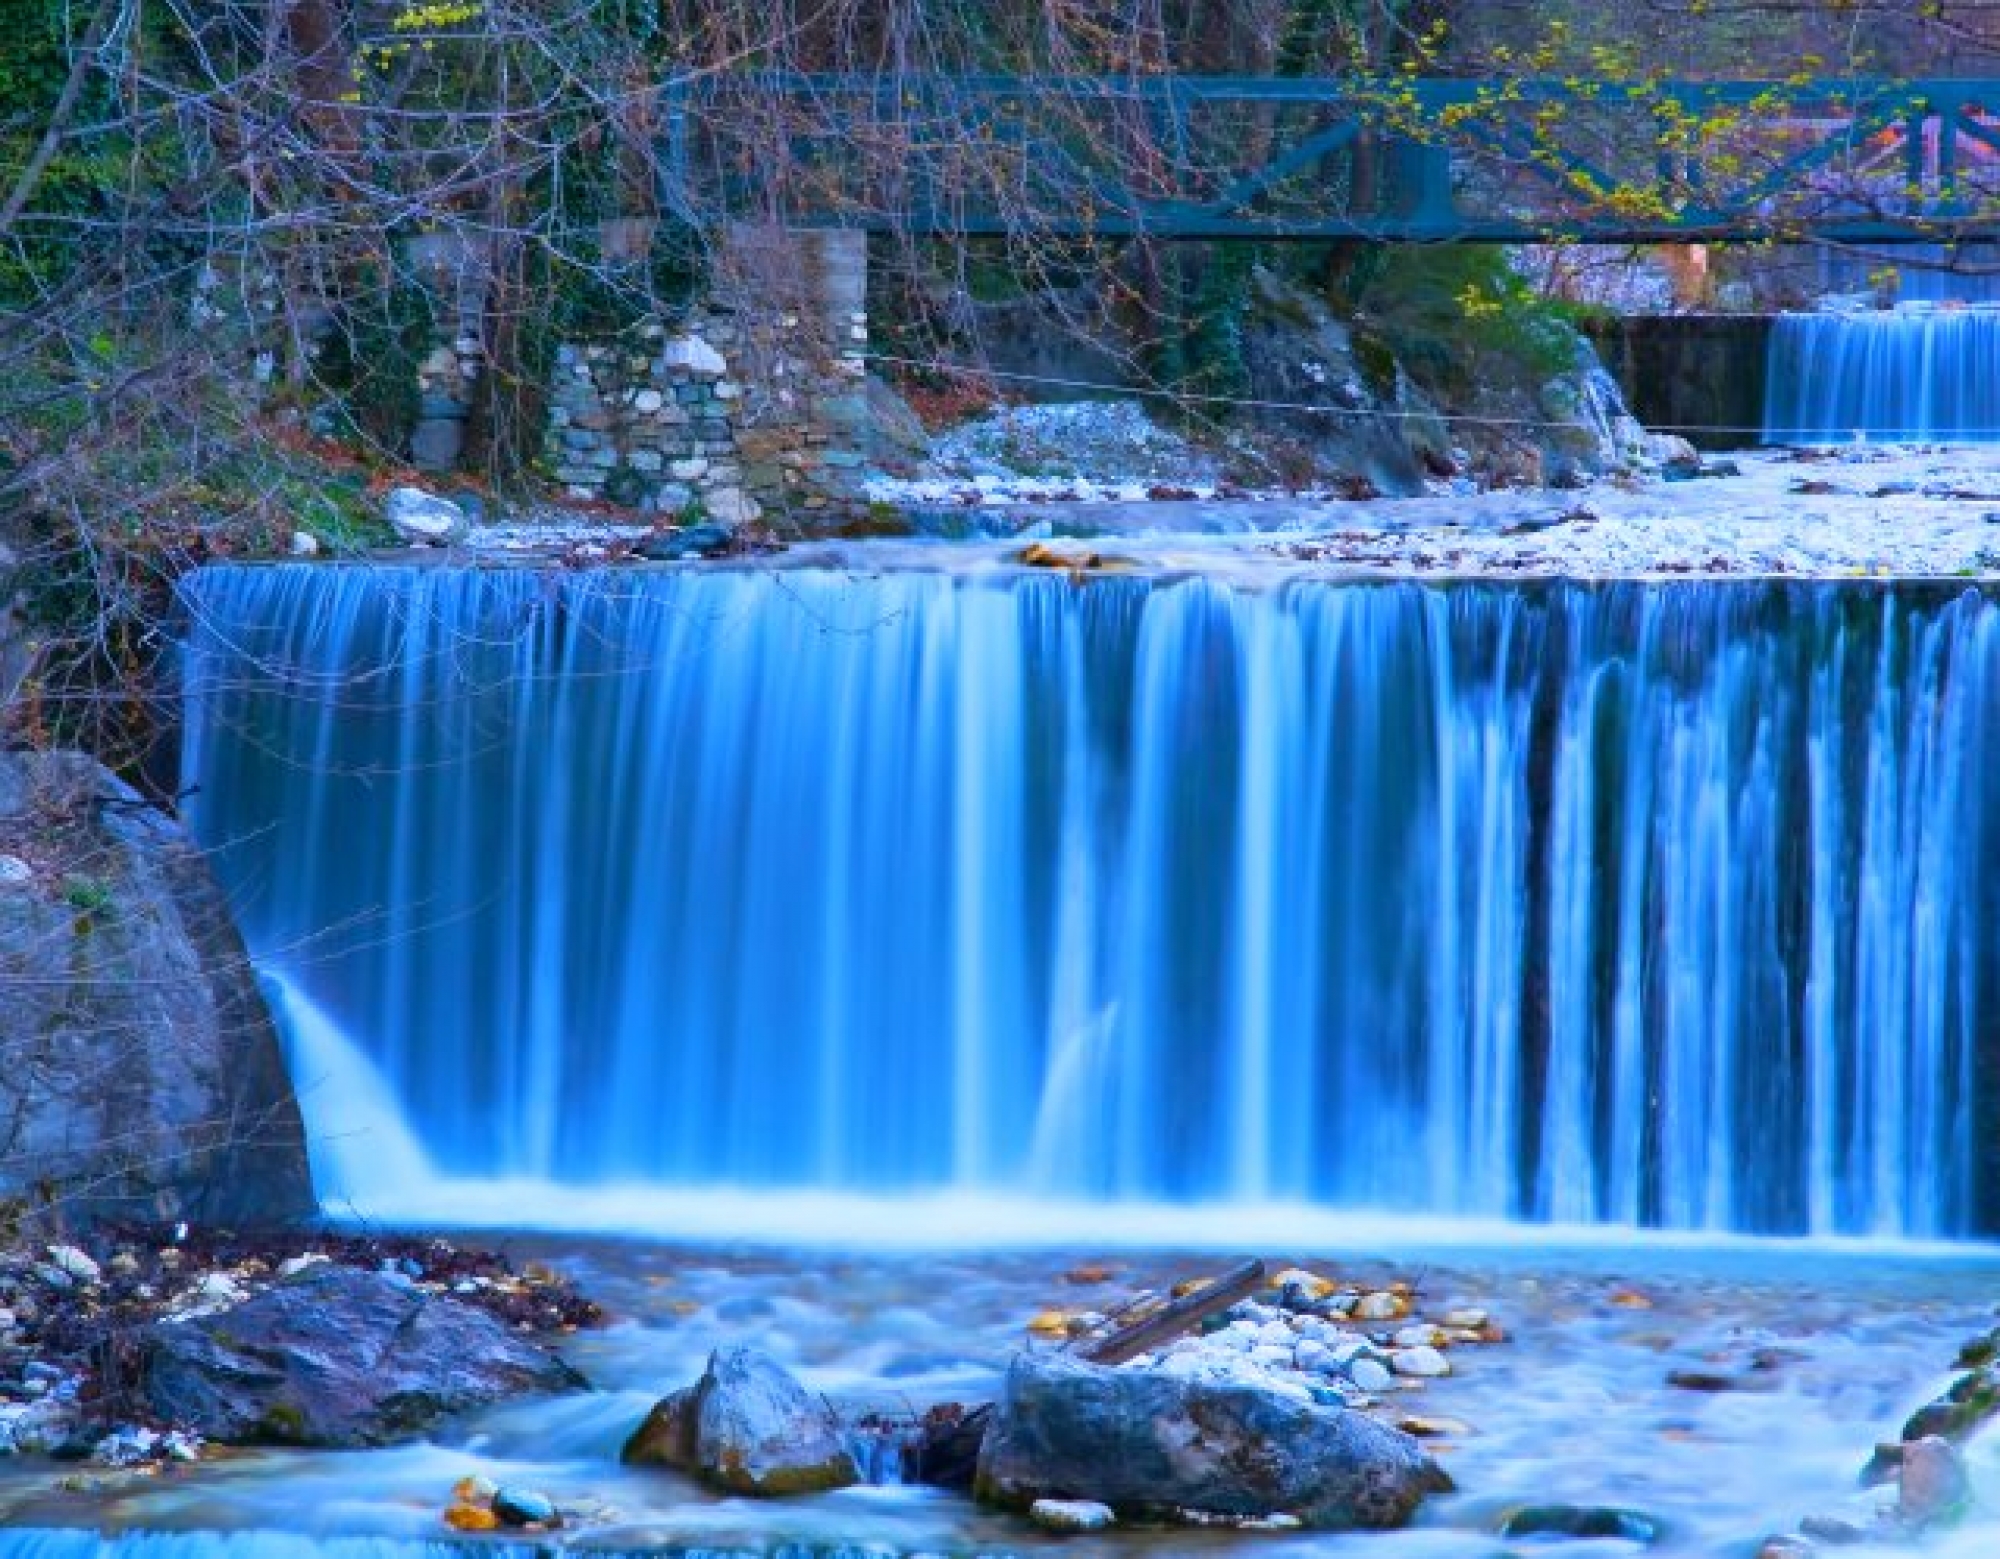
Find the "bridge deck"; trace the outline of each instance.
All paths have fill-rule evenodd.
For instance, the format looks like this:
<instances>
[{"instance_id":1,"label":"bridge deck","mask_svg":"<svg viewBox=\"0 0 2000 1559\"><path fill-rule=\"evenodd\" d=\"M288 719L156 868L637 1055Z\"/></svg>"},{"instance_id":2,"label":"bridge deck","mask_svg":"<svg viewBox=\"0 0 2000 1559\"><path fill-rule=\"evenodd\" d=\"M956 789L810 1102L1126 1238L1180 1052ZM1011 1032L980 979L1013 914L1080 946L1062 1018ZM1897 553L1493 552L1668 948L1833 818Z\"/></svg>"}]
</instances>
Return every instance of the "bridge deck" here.
<instances>
[{"instance_id":1,"label":"bridge deck","mask_svg":"<svg viewBox=\"0 0 2000 1559\"><path fill-rule=\"evenodd\" d=\"M1175 77L833 76L735 74L670 86L665 105L668 198L696 221L735 217L913 233L1280 240L1685 242L1814 239L1868 245L2000 237L2000 80L1642 81Z\"/></svg>"}]
</instances>

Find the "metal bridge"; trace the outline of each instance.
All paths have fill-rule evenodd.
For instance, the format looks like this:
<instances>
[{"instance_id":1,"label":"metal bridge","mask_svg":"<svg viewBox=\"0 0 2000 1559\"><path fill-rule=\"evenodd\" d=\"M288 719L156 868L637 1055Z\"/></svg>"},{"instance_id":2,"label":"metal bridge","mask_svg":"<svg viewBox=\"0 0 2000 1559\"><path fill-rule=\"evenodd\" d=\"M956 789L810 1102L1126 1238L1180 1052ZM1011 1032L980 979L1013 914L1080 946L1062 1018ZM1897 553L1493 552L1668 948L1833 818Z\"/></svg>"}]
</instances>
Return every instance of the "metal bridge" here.
<instances>
[{"instance_id":1,"label":"metal bridge","mask_svg":"<svg viewBox=\"0 0 2000 1559\"><path fill-rule=\"evenodd\" d=\"M933 235L1004 234L1086 240L1100 238L1638 243L1813 240L1868 245L2000 238L2000 79L1597 82L1565 79L888 76L743 74L718 75L668 87L664 103L667 201L692 220L740 219Z\"/></svg>"}]
</instances>

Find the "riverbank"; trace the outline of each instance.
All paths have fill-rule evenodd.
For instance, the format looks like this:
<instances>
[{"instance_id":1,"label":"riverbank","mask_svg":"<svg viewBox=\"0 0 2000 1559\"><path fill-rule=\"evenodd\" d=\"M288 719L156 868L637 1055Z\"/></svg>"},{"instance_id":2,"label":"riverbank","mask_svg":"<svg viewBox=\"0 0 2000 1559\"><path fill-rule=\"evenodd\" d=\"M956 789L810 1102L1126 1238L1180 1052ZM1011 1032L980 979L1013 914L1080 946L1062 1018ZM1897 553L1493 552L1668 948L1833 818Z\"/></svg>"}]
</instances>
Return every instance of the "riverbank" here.
<instances>
[{"instance_id":1,"label":"riverbank","mask_svg":"<svg viewBox=\"0 0 2000 1559\"><path fill-rule=\"evenodd\" d=\"M875 539L813 541L721 559L728 567L981 568L1017 564L1029 542L1049 542L1048 552L1025 561L1085 572L1218 573L1247 584L1300 576L1621 579L1762 578L1977 578L2000 573L2000 447L1859 447L1757 451L1707 460L1695 474L1607 479L1576 490L1435 491L1419 497L1352 499L1271 491L1195 497L1171 487L1066 500L1061 487L996 488L943 503L907 501L900 519L878 525ZM574 512L552 512L472 529L455 555L476 560L553 560L582 566L649 562L661 554L660 531Z\"/></svg>"}]
</instances>

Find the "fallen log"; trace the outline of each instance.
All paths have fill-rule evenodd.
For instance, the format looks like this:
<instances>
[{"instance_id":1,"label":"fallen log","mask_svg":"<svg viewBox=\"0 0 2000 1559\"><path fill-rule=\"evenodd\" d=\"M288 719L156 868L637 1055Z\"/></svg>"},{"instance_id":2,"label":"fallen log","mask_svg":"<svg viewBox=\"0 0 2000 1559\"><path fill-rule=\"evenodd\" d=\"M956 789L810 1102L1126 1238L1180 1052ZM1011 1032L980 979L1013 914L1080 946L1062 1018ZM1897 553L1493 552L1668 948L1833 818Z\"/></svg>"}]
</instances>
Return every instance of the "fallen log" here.
<instances>
[{"instance_id":1,"label":"fallen log","mask_svg":"<svg viewBox=\"0 0 2000 1559\"><path fill-rule=\"evenodd\" d=\"M1208 1317L1239 1302L1265 1285L1265 1262L1253 1259L1227 1272L1128 1325L1079 1349L1079 1357L1092 1364L1115 1366L1182 1336Z\"/></svg>"}]
</instances>

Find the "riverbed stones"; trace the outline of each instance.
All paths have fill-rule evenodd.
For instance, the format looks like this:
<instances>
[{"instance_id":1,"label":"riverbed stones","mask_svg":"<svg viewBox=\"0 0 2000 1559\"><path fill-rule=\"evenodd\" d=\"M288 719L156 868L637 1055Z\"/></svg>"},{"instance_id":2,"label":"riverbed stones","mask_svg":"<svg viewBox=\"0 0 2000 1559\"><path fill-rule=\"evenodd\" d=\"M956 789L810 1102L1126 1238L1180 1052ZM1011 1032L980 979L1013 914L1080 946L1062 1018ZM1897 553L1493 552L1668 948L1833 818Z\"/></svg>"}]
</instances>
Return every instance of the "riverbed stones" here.
<instances>
[{"instance_id":1,"label":"riverbed stones","mask_svg":"<svg viewBox=\"0 0 2000 1559\"><path fill-rule=\"evenodd\" d=\"M1435 1378L1450 1374L1450 1366L1444 1355L1435 1348L1426 1345L1396 1350L1391 1356L1390 1367L1394 1373L1411 1378Z\"/></svg>"},{"instance_id":2,"label":"riverbed stones","mask_svg":"<svg viewBox=\"0 0 2000 1559\"><path fill-rule=\"evenodd\" d=\"M1106 1504L1122 1515L1152 1515L1182 1509L1246 1518L1288 1513L1313 1526L1333 1529L1395 1527L1409 1522L1426 1494L1450 1489L1450 1479L1412 1438L1358 1413L1248 1384L1187 1378L1156 1371L1100 1368L1063 1354L1020 1355L1011 1367L981 1450L975 1488L981 1500L1024 1510L1040 1499L1084 1499Z\"/></svg>"},{"instance_id":3,"label":"riverbed stones","mask_svg":"<svg viewBox=\"0 0 2000 1559\"><path fill-rule=\"evenodd\" d=\"M733 1346L715 1350L700 1381L658 1403L625 1446L621 1457L627 1464L660 1466L690 1472L711 1486L731 1493L776 1496L843 1488L859 1480L836 1414L767 1354L751 1347Z\"/></svg>"},{"instance_id":4,"label":"riverbed stones","mask_svg":"<svg viewBox=\"0 0 2000 1559\"><path fill-rule=\"evenodd\" d=\"M389 1444L417 1437L449 1415L520 1396L581 1389L584 1379L556 1356L520 1338L492 1316L449 1297L427 1293L400 1276L328 1265L312 1268L228 1309L154 1323L138 1338L141 1395L153 1416L219 1442L343 1448Z\"/></svg>"}]
</instances>

